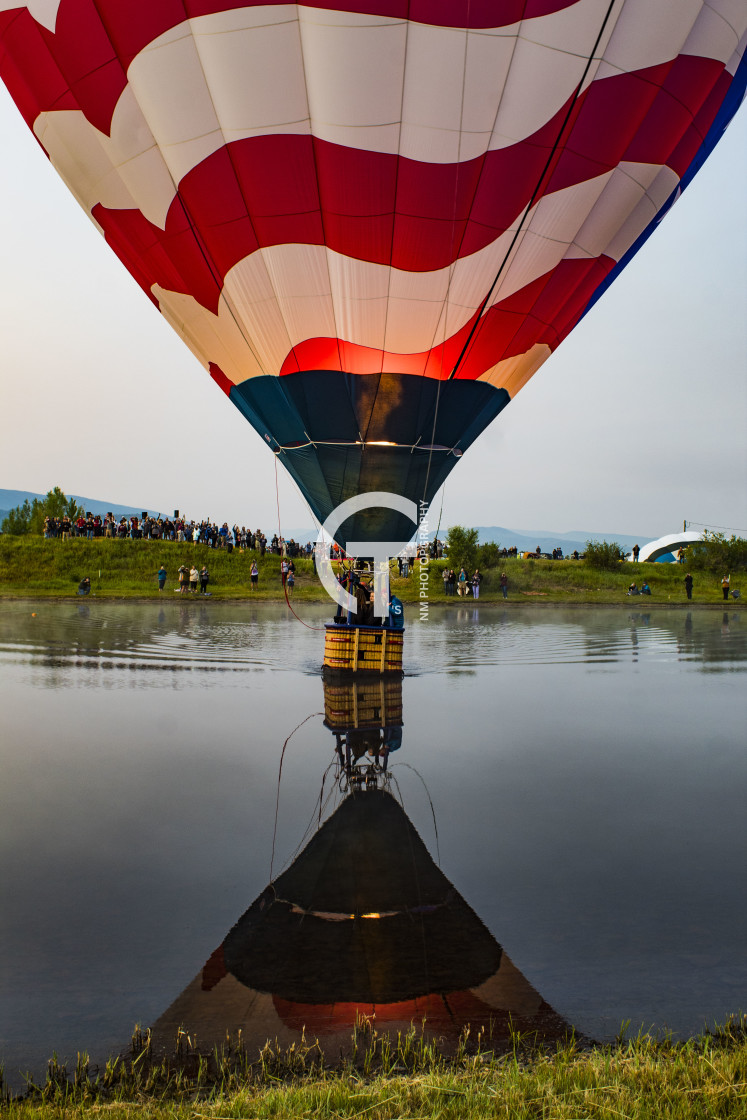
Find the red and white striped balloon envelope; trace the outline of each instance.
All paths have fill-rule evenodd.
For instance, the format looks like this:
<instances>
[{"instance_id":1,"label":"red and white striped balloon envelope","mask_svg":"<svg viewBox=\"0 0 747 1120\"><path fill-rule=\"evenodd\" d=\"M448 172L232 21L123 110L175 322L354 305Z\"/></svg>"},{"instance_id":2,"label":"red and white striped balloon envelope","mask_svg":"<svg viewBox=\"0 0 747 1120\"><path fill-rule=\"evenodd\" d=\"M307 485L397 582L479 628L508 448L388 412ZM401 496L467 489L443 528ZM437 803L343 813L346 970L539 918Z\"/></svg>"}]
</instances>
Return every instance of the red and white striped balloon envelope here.
<instances>
[{"instance_id":1,"label":"red and white striped balloon envelope","mask_svg":"<svg viewBox=\"0 0 747 1120\"><path fill-rule=\"evenodd\" d=\"M343 501L365 491L388 491L428 502L463 452L538 369L640 247L715 145L745 93L747 6L739 0L361 0L348 4L238 3L222 0L0 0L0 75L51 161L127 268L220 386L287 467L321 521ZM412 528L398 513L381 511L356 518L356 538L410 536Z\"/></svg>"}]
</instances>

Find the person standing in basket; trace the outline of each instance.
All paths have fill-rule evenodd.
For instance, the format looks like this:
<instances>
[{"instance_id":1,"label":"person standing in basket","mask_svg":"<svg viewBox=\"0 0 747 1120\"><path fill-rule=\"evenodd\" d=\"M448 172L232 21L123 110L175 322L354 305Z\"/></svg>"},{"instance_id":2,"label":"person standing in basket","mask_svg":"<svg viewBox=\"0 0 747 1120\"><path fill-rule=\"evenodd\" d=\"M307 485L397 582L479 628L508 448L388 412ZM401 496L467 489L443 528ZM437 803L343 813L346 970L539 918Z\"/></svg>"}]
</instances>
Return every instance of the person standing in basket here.
<instances>
[{"instance_id":1,"label":"person standing in basket","mask_svg":"<svg viewBox=\"0 0 747 1120\"><path fill-rule=\"evenodd\" d=\"M388 621L389 628L394 629L404 629L404 610L403 605L396 595L392 594L390 597Z\"/></svg>"}]
</instances>

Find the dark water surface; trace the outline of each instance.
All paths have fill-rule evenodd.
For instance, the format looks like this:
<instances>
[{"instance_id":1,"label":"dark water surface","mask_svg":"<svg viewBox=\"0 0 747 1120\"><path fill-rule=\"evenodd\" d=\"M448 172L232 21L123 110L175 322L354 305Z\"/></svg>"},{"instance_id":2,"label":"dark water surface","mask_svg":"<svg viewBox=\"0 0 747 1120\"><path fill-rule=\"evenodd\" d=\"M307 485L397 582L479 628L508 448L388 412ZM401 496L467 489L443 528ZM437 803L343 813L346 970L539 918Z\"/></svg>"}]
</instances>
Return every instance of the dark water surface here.
<instances>
[{"instance_id":1,"label":"dark water surface","mask_svg":"<svg viewBox=\"0 0 747 1120\"><path fill-rule=\"evenodd\" d=\"M507 982L519 1004L601 1039L613 1038L623 1022L683 1035L746 1008L747 872L743 839L747 788L747 617L733 612L434 608L427 623L410 625L406 636L402 747L389 757L390 780L381 779L405 812L384 797L380 827L350 813L335 782L335 733L325 724L325 694L320 674L323 634L303 627L280 606L199 603L0 604L0 1059L17 1085L17 1070L40 1070L53 1050L72 1059L82 1049L98 1059L125 1046L134 1025L203 1015L206 999L214 1031L249 1014L238 998L292 1028L300 1004L326 1004L318 990L307 991L309 970L334 969L337 1007L365 996L361 984L374 984L377 1005L407 999L420 1012L434 992L459 991L438 1005L458 1019L457 1007L494 1007ZM415 932L428 939L431 996L419 988L410 956ZM327 694L327 724L368 700ZM342 913L351 893L385 919L364 922ZM252 905L273 877L278 888L268 920ZM302 605L305 619L320 626L330 611ZM293 859L325 820L333 819L296 863ZM389 953L386 978L375 971Z\"/></svg>"}]
</instances>

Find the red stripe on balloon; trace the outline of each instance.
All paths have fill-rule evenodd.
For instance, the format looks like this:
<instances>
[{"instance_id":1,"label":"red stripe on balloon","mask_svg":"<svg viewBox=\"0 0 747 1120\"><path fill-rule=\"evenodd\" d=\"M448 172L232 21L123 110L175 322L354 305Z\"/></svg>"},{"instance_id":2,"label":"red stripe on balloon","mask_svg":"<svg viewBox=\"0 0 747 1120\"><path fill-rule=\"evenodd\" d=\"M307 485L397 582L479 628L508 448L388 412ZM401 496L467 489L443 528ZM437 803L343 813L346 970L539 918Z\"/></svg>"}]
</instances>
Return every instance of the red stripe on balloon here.
<instances>
[{"instance_id":1,"label":"red stripe on balloon","mask_svg":"<svg viewBox=\"0 0 747 1120\"><path fill-rule=\"evenodd\" d=\"M457 372L457 378L475 379L499 361L526 353L535 345L546 345L553 351L570 332L582 316L594 292L617 264L612 258L603 255L595 259L573 260L565 259L552 271L491 308L485 315Z\"/></svg>"},{"instance_id":2,"label":"red stripe on balloon","mask_svg":"<svg viewBox=\"0 0 747 1120\"><path fill-rule=\"evenodd\" d=\"M475 379L500 361L526 353L535 344L544 344L554 350L578 322L595 290L617 263L610 258L603 256L597 259L565 259L553 270L494 306L485 314L457 374L458 379ZM306 340L292 349L281 366L280 377L304 370L338 370L355 374L397 373L446 379L450 376L475 323L474 317L443 344L421 353L404 354L363 346L337 338L323 337Z\"/></svg>"},{"instance_id":3,"label":"red stripe on balloon","mask_svg":"<svg viewBox=\"0 0 747 1120\"><path fill-rule=\"evenodd\" d=\"M209 372L211 377L219 387L226 395L230 395L231 390L234 386L232 383L217 364L211 362L209 365Z\"/></svg>"},{"instance_id":4,"label":"red stripe on balloon","mask_svg":"<svg viewBox=\"0 0 747 1120\"><path fill-rule=\"evenodd\" d=\"M510 1014L484 1002L470 989L443 994L432 993L397 1002L383 1003L346 1002L338 1001L327 1003L300 1003L285 999L278 995L271 996L279 1018L289 1029L314 1035L326 1035L350 1028L365 1017L375 1020L377 1025L395 1022L408 1023L427 1021L429 1029L443 1034L450 1039L458 1039L468 1022L473 1030L488 1024L508 1036L507 1022ZM519 1020L515 1013L511 1015L511 1023ZM536 1016L529 1021L536 1026Z\"/></svg>"},{"instance_id":5,"label":"red stripe on balloon","mask_svg":"<svg viewBox=\"0 0 747 1120\"><path fill-rule=\"evenodd\" d=\"M0 75L30 129L43 107L53 110L78 109L78 105L50 50L43 28L42 29L25 9L0 12Z\"/></svg>"},{"instance_id":6,"label":"red stripe on balloon","mask_svg":"<svg viewBox=\"0 0 747 1120\"><path fill-rule=\"evenodd\" d=\"M617 263L609 257L601 257L595 260L564 260L554 270L495 306L484 316L457 374L457 379L476 379L499 361L525 353L535 344L547 344L553 351L578 322L595 290ZM475 323L475 315L463 328L443 344L423 353L407 354L385 351L330 337L321 337L307 340L292 348L283 363L278 375L285 376L308 370L330 370L362 375L388 373L448 379ZM233 384L215 363L210 363L209 372L218 385L229 395Z\"/></svg>"}]
</instances>

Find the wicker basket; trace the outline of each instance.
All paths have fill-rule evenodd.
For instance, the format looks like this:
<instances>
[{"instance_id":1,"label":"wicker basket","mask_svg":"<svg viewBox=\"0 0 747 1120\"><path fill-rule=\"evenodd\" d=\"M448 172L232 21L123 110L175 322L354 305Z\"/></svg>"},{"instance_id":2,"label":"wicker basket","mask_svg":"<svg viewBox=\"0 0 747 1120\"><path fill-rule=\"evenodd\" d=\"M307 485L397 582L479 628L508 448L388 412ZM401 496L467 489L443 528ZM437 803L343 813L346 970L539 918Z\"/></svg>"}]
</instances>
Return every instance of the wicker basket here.
<instances>
[{"instance_id":1,"label":"wicker basket","mask_svg":"<svg viewBox=\"0 0 747 1120\"><path fill-rule=\"evenodd\" d=\"M333 623L325 626L324 676L336 674L346 675L350 673L402 674L403 639L404 631L380 627L368 627Z\"/></svg>"}]
</instances>

